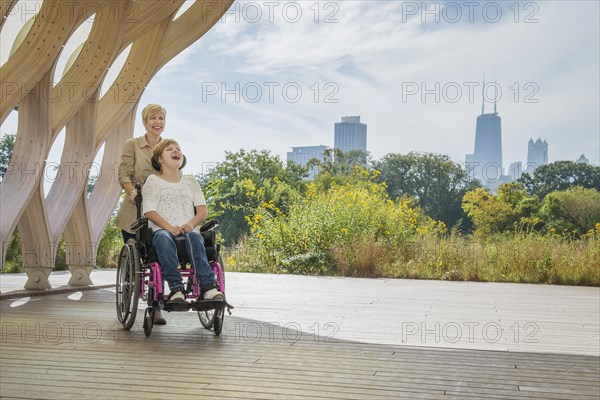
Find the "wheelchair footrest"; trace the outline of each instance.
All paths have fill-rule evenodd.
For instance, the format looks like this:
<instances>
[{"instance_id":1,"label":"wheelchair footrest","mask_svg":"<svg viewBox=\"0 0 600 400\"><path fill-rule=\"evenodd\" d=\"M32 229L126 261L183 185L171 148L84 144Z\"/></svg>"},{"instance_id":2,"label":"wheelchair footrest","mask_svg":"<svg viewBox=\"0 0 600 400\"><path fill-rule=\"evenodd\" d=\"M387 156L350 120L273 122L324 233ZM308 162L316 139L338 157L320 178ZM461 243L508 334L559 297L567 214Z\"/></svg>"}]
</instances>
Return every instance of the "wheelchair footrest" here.
<instances>
[{"instance_id":1,"label":"wheelchair footrest","mask_svg":"<svg viewBox=\"0 0 600 400\"><path fill-rule=\"evenodd\" d=\"M199 300L201 301L181 302L166 302L164 305L164 310L168 312L175 311L187 311L191 310L198 311L205 311L222 308L226 307L230 309L235 308L224 300Z\"/></svg>"}]
</instances>

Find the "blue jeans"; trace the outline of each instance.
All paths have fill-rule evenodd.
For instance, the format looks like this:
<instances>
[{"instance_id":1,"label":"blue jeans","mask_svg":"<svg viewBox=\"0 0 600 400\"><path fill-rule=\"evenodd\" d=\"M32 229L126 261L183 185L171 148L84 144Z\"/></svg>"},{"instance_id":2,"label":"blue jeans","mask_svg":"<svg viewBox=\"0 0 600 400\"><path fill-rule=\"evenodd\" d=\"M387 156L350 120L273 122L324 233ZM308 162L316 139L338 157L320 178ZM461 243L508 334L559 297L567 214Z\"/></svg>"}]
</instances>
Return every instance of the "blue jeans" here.
<instances>
[{"instance_id":1,"label":"blue jeans","mask_svg":"<svg viewBox=\"0 0 600 400\"><path fill-rule=\"evenodd\" d=\"M177 270L179 264L174 236L167 230L161 229L153 233L152 244L156 250L162 269L164 278L168 283L171 290L178 287L184 287L181 275ZM209 264L204 245L204 239L198 231L193 231L182 235L185 236L186 247L191 263L195 270L195 276L199 283L201 288L212 287L215 281L213 271Z\"/></svg>"}]
</instances>

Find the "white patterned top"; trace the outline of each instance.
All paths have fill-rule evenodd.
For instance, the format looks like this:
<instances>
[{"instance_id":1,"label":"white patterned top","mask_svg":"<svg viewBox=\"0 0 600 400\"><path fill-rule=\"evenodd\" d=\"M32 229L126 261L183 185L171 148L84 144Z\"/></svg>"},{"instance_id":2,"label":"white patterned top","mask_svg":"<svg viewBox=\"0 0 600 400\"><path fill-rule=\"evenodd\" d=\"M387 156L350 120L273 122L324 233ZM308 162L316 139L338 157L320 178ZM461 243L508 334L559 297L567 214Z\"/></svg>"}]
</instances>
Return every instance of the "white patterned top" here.
<instances>
[{"instance_id":1,"label":"white patterned top","mask_svg":"<svg viewBox=\"0 0 600 400\"><path fill-rule=\"evenodd\" d=\"M168 182L155 175L150 175L143 186L142 193L142 204L143 214L151 211L155 211L163 218L172 225L179 226L188 222L195 216L195 206L206 205L204 196L199 184L193 176L183 176L179 182L175 183ZM163 228L161 228L149 220L149 227L155 231ZM198 231L198 226L193 228Z\"/></svg>"}]
</instances>

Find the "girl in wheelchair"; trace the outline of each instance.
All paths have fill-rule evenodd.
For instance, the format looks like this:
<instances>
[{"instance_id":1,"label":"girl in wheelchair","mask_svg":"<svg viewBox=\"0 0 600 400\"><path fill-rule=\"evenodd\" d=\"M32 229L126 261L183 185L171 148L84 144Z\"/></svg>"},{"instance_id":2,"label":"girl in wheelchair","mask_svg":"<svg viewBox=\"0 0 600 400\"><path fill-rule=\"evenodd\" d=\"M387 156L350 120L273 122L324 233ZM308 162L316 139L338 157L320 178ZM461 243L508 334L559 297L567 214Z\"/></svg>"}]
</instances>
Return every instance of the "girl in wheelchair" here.
<instances>
[{"instance_id":1,"label":"girl in wheelchair","mask_svg":"<svg viewBox=\"0 0 600 400\"><path fill-rule=\"evenodd\" d=\"M216 289L214 274L209 264L204 245L204 241L197 227L207 218L207 208L203 193L196 179L190 176L182 176L180 170L185 162L179 145L174 139L163 139L153 150L152 165L161 172L157 175L150 175L143 186L142 197L142 207L144 216L149 220L149 226L154 232L152 242L163 270L163 275L171 290L168 298L170 302L185 302L185 292L183 280L177 269L179 263L175 238L181 235L185 236L186 248L200 286L202 300L224 300L223 294Z\"/></svg>"}]
</instances>

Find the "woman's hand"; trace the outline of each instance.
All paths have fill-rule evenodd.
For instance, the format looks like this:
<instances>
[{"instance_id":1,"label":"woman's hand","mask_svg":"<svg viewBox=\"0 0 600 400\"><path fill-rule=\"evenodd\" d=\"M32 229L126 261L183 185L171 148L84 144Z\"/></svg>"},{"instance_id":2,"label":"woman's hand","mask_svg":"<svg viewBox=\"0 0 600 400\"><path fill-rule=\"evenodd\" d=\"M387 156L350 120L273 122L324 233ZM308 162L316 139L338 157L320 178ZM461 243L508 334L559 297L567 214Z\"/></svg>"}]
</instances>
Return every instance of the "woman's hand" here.
<instances>
[{"instance_id":1,"label":"woman's hand","mask_svg":"<svg viewBox=\"0 0 600 400\"><path fill-rule=\"evenodd\" d=\"M133 190L129 195L129 200L128 198L129 203L135 205L135 199L137 195L137 190Z\"/></svg>"}]
</instances>

